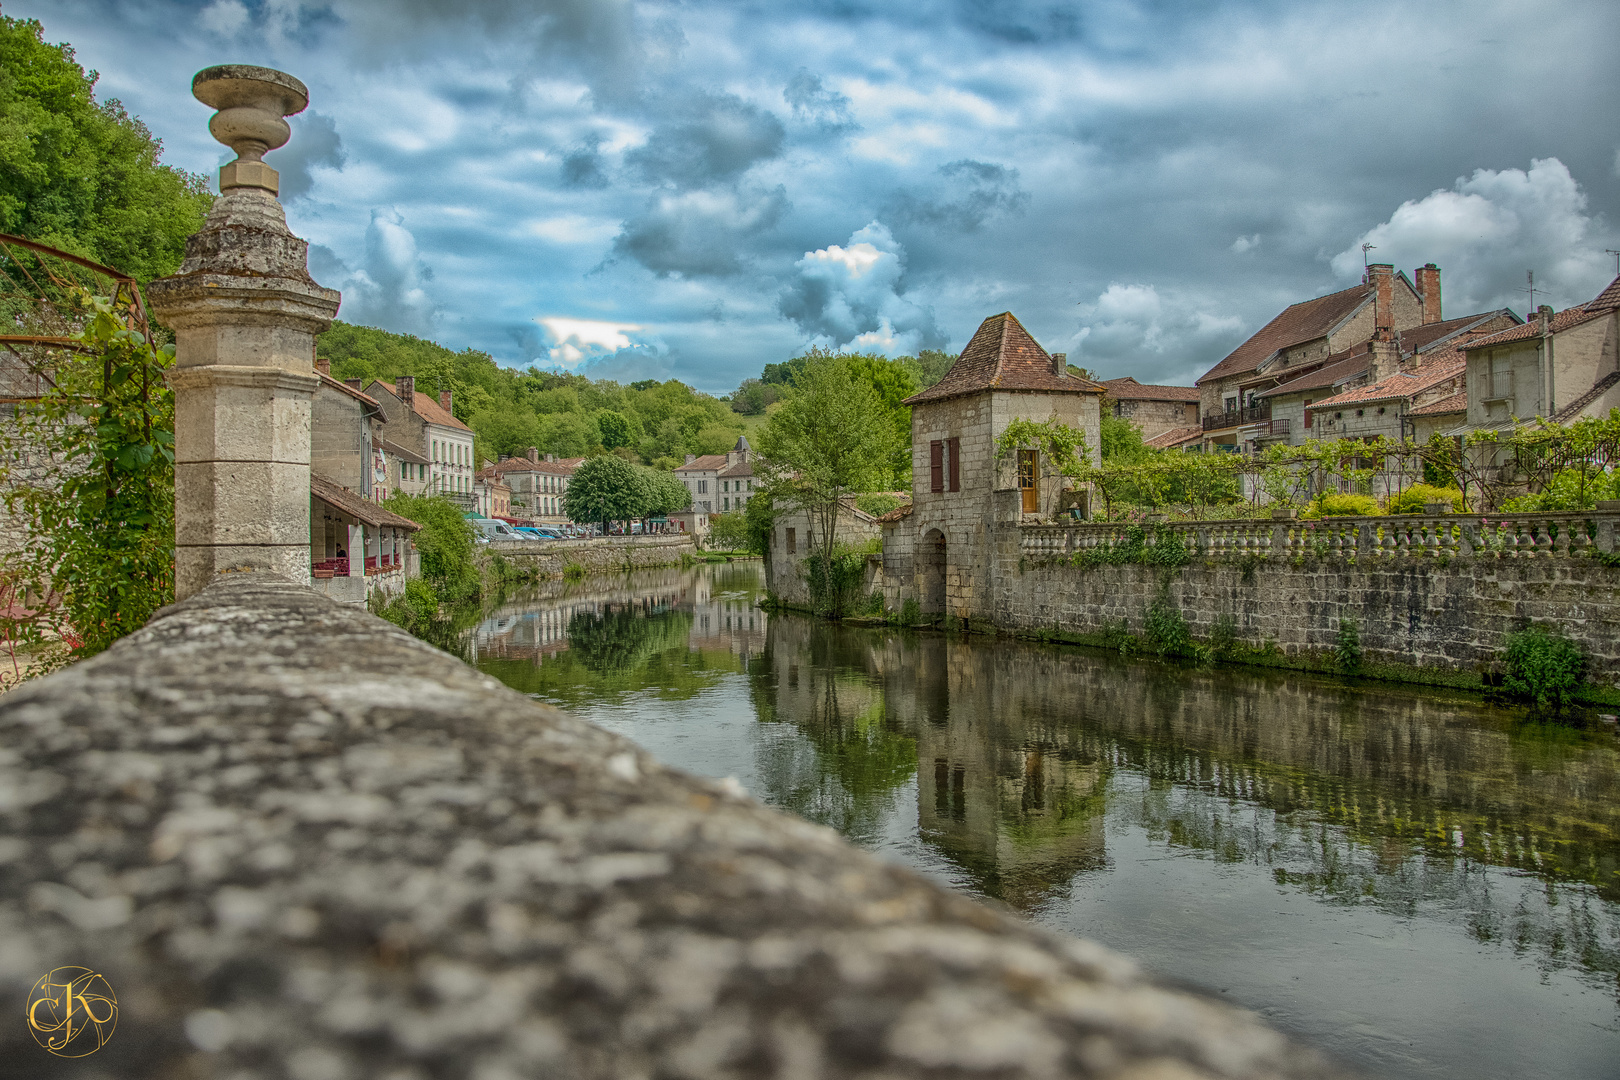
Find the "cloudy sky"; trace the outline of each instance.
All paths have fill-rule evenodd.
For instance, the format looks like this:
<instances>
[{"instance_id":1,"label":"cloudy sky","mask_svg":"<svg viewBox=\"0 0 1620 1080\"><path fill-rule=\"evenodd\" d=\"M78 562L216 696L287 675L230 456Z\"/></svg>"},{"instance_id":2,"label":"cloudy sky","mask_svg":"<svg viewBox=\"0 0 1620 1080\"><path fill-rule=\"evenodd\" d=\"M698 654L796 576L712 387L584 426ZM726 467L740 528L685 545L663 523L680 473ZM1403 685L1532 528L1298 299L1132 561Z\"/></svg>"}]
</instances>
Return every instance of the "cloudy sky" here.
<instances>
[{"instance_id":1,"label":"cloudy sky","mask_svg":"<svg viewBox=\"0 0 1620 1080\"><path fill-rule=\"evenodd\" d=\"M1526 270L1559 308L1588 299L1613 277L1620 240L1620 5L1610 0L1362 0L1149 0L1052 4L1043 0L668 0L4 0L5 14L37 18L164 140L168 163L209 174L231 156L207 136L208 110L189 97L190 73L217 63L267 64L302 78L313 99L275 163L294 230L311 241L314 276L344 293L343 318L487 350L504 364L561 367L610 378L677 377L716 393L811 344L898 354L929 347L959 350L983 317L1012 309L1048 348L1107 375L1189 382L1286 304L1356 283L1365 242L1400 269L1440 264L1447 317L1505 305L1524 312Z\"/></svg>"}]
</instances>

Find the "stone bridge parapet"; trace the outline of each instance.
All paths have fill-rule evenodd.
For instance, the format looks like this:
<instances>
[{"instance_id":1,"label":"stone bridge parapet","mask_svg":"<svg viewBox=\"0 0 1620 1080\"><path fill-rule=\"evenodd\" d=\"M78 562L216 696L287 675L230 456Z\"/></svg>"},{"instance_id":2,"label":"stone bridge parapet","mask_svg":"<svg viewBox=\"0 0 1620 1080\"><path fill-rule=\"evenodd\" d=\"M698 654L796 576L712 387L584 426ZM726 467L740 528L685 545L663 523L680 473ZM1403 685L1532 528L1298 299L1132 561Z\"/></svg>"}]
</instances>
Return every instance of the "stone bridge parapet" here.
<instances>
[{"instance_id":1,"label":"stone bridge parapet","mask_svg":"<svg viewBox=\"0 0 1620 1080\"><path fill-rule=\"evenodd\" d=\"M59 964L93 964L117 992L122 1010L116 1034L91 1062L102 1075L130 1078L867 1077L1298 1077L1326 1075L1316 1059L1239 1010L1152 983L1123 957L1000 914L857 850L829 830L762 807L735 789L665 769L626 740L538 704L379 620L263 572L226 575L98 657L9 693L0 706L0 814L4 815L0 1014L20 1017L31 984ZM50 1062L19 1022L0 1026L6 1060Z\"/></svg>"}]
</instances>

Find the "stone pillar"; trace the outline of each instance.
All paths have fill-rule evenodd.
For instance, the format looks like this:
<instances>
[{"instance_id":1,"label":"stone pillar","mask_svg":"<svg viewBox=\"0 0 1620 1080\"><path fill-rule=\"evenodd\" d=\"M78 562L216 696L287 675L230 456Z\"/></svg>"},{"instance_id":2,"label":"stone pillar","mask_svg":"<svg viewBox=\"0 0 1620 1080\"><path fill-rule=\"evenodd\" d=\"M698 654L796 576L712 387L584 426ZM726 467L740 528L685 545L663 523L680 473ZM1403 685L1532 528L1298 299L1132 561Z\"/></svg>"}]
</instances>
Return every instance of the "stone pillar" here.
<instances>
[{"instance_id":1,"label":"stone pillar","mask_svg":"<svg viewBox=\"0 0 1620 1080\"><path fill-rule=\"evenodd\" d=\"M307 243L289 233L277 195L278 174L261 160L262 154L286 143L291 131L284 118L307 106L307 89L293 77L266 68L235 65L206 69L193 78L193 95L217 109L209 130L239 156L220 171L220 193L200 232L190 237L179 274L150 283L145 294L158 317L176 332L177 358L168 380L176 393L176 594L182 600L206 586L217 574L243 568L272 571L298 583L310 581L310 424L312 395L319 382L313 370L314 337L329 326L339 307L340 293L314 283L307 271Z\"/></svg>"}]
</instances>

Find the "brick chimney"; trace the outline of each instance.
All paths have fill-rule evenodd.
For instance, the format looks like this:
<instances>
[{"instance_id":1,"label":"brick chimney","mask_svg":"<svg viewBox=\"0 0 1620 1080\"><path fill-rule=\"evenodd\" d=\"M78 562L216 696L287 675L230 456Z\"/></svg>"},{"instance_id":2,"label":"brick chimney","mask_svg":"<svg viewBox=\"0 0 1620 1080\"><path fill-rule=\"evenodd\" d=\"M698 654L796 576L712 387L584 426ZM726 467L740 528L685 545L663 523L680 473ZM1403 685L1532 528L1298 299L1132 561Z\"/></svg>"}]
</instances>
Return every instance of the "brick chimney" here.
<instances>
[{"instance_id":1,"label":"brick chimney","mask_svg":"<svg viewBox=\"0 0 1620 1080\"><path fill-rule=\"evenodd\" d=\"M363 379L359 378L349 378L342 381L345 385L360 392L363 388Z\"/></svg>"},{"instance_id":2,"label":"brick chimney","mask_svg":"<svg viewBox=\"0 0 1620 1080\"><path fill-rule=\"evenodd\" d=\"M452 407L452 395L451 391L445 390L440 392L439 397L439 403L445 412L453 414Z\"/></svg>"},{"instance_id":3,"label":"brick chimney","mask_svg":"<svg viewBox=\"0 0 1620 1080\"><path fill-rule=\"evenodd\" d=\"M689 453L685 454L685 464L689 465L696 459L696 455Z\"/></svg>"},{"instance_id":4,"label":"brick chimney","mask_svg":"<svg viewBox=\"0 0 1620 1080\"><path fill-rule=\"evenodd\" d=\"M540 455L537 448L530 446L527 451L527 456L530 461L536 463L540 462Z\"/></svg>"},{"instance_id":5,"label":"brick chimney","mask_svg":"<svg viewBox=\"0 0 1620 1080\"><path fill-rule=\"evenodd\" d=\"M1370 264L1368 268L1368 285L1373 294L1374 306L1374 321L1375 333L1380 330L1393 331L1393 288L1394 272L1392 264Z\"/></svg>"},{"instance_id":6,"label":"brick chimney","mask_svg":"<svg viewBox=\"0 0 1620 1080\"><path fill-rule=\"evenodd\" d=\"M1393 333L1383 328L1376 330L1372 339L1369 343L1368 374L1368 383L1375 383L1401 371L1400 349Z\"/></svg>"},{"instance_id":7,"label":"brick chimney","mask_svg":"<svg viewBox=\"0 0 1620 1080\"><path fill-rule=\"evenodd\" d=\"M1415 271L1416 285L1422 304L1424 325L1442 321L1440 270L1434 263L1428 263Z\"/></svg>"},{"instance_id":8,"label":"brick chimney","mask_svg":"<svg viewBox=\"0 0 1620 1080\"><path fill-rule=\"evenodd\" d=\"M398 376L395 382L397 394L409 409L414 407L414 376Z\"/></svg>"},{"instance_id":9,"label":"brick chimney","mask_svg":"<svg viewBox=\"0 0 1620 1080\"><path fill-rule=\"evenodd\" d=\"M315 368L320 374L330 378L331 376L331 363L329 359L317 357L315 361Z\"/></svg>"},{"instance_id":10,"label":"brick chimney","mask_svg":"<svg viewBox=\"0 0 1620 1080\"><path fill-rule=\"evenodd\" d=\"M555 454L551 453L547 453L545 456L545 461L548 463L555 463L556 459Z\"/></svg>"},{"instance_id":11,"label":"brick chimney","mask_svg":"<svg viewBox=\"0 0 1620 1080\"><path fill-rule=\"evenodd\" d=\"M1062 378L1067 376L1067 368L1066 353L1052 353L1051 358L1053 373L1059 377Z\"/></svg>"}]
</instances>

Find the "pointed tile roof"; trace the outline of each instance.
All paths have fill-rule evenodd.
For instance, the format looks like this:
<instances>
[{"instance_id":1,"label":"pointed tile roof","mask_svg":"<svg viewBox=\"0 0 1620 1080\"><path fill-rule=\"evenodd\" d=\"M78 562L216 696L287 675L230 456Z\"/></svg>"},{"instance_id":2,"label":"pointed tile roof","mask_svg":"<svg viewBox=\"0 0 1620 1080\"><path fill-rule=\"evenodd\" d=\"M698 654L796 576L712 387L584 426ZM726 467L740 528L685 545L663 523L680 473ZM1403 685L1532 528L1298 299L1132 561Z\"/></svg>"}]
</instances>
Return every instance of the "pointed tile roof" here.
<instances>
[{"instance_id":1,"label":"pointed tile roof","mask_svg":"<svg viewBox=\"0 0 1620 1080\"><path fill-rule=\"evenodd\" d=\"M1120 400L1185 401L1195 402L1200 400L1200 392L1196 387L1153 384L1142 384L1129 375L1103 381L1101 385L1105 387L1109 397Z\"/></svg>"},{"instance_id":2,"label":"pointed tile roof","mask_svg":"<svg viewBox=\"0 0 1620 1080\"><path fill-rule=\"evenodd\" d=\"M1410 410L1407 416L1436 416L1466 413L1468 405L1467 393L1464 391L1438 400L1427 405Z\"/></svg>"},{"instance_id":3,"label":"pointed tile roof","mask_svg":"<svg viewBox=\"0 0 1620 1080\"><path fill-rule=\"evenodd\" d=\"M1594 299L1585 305L1587 311L1598 312L1620 307L1620 275Z\"/></svg>"},{"instance_id":4,"label":"pointed tile roof","mask_svg":"<svg viewBox=\"0 0 1620 1080\"><path fill-rule=\"evenodd\" d=\"M1197 383L1252 371L1279 350L1326 336L1364 304L1372 300L1368 285L1361 285L1292 305L1287 308L1200 378Z\"/></svg>"},{"instance_id":5,"label":"pointed tile roof","mask_svg":"<svg viewBox=\"0 0 1620 1080\"><path fill-rule=\"evenodd\" d=\"M1009 311L986 319L943 378L937 383L902 402L912 405L994 390L1043 392L1104 393L1104 386L1087 379L1055 372L1049 355Z\"/></svg>"}]
</instances>

